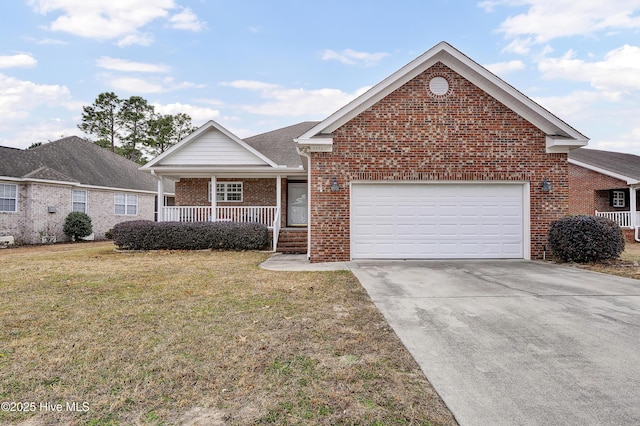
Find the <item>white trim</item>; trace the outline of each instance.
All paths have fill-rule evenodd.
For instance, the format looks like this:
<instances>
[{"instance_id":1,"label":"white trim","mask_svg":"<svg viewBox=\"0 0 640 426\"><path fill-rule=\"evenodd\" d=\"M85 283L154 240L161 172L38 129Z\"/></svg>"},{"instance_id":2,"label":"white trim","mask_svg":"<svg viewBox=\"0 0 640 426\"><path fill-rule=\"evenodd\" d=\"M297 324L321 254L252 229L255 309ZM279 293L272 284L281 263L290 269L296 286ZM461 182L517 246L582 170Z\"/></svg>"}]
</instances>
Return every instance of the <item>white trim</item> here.
<instances>
[{"instance_id":1,"label":"white trim","mask_svg":"<svg viewBox=\"0 0 640 426\"><path fill-rule=\"evenodd\" d=\"M626 191L624 190L611 190L611 206L614 208L626 208L627 206L627 202ZM622 205L616 205L617 203L620 204L620 201Z\"/></svg>"},{"instance_id":2,"label":"white trim","mask_svg":"<svg viewBox=\"0 0 640 426\"><path fill-rule=\"evenodd\" d=\"M85 200L84 201L84 205L85 209L82 213L88 214L89 210L88 209L88 191L84 189L76 189L72 188L72 190L71 211L76 211L78 210L74 210L74 203L77 201L74 201L74 193L76 192L80 192L84 193Z\"/></svg>"},{"instance_id":3,"label":"white trim","mask_svg":"<svg viewBox=\"0 0 640 426\"><path fill-rule=\"evenodd\" d=\"M558 149L565 146L569 149L585 146L588 142L588 138L483 67L447 43L441 42L391 75L363 94L309 130L298 138L298 143L304 145L313 145L313 140L320 136L325 137L347 122L361 113L395 90L422 73L438 62L441 62L498 100L530 122L546 134L552 137L553 143L553 148Z\"/></svg>"},{"instance_id":4,"label":"white trim","mask_svg":"<svg viewBox=\"0 0 640 426\"><path fill-rule=\"evenodd\" d=\"M114 216L139 216L139 200L137 194L114 193ZM133 214L128 213L128 207L134 204L128 203L128 198L135 196L136 198L135 206L137 211ZM119 195L124 195L124 204L119 204L116 202L116 198ZM124 213L119 213L115 210L117 205L124 205Z\"/></svg>"},{"instance_id":5,"label":"white trim","mask_svg":"<svg viewBox=\"0 0 640 426\"><path fill-rule=\"evenodd\" d=\"M263 154L249 145L237 136L213 120L209 120L209 121L183 139L181 141L150 161L139 169L144 171L148 171L152 169L154 165L160 162L164 159L188 145L210 129L216 129L267 164L274 168L279 168L281 167Z\"/></svg>"},{"instance_id":6,"label":"white trim","mask_svg":"<svg viewBox=\"0 0 640 426\"><path fill-rule=\"evenodd\" d=\"M1 185L13 186L15 190L15 195L14 199L15 203L15 209L10 211L11 210L0 210L0 213L16 213L18 212L19 202L19 195L20 197L18 185L14 183L8 183L0 182L0 186ZM13 198L6 197L3 196L2 199L11 199Z\"/></svg>"},{"instance_id":7,"label":"white trim","mask_svg":"<svg viewBox=\"0 0 640 426\"><path fill-rule=\"evenodd\" d=\"M243 202L244 198L244 181L217 181L215 175L209 183L208 194L209 200L212 204L212 207L215 207L213 200L215 199L216 203L221 202L238 203ZM240 200L226 200L228 199L217 200L217 185L224 185L225 189L223 193L224 199L228 193L227 186L232 184L236 185L240 184L241 188L240 194L241 198ZM233 194L237 194L239 192L230 192Z\"/></svg>"},{"instance_id":8,"label":"white trim","mask_svg":"<svg viewBox=\"0 0 640 426\"><path fill-rule=\"evenodd\" d=\"M401 184L436 185L451 184L500 185L520 185L522 188L522 197L523 203L522 207L523 233L523 260L531 260L531 221L530 198L530 182L526 181L503 181L499 180L493 181L454 181L450 180L428 181L392 181L386 180L382 181L378 180L352 180L349 185L349 212L350 222L353 215L352 188L353 184L384 184L388 185ZM351 235L352 229L350 225L349 243L350 255L350 259L353 260L353 239Z\"/></svg>"},{"instance_id":9,"label":"white trim","mask_svg":"<svg viewBox=\"0 0 640 426\"><path fill-rule=\"evenodd\" d=\"M0 176L0 181L16 182L21 183L34 183L61 186L69 186L74 187L108 191L115 192L130 192L142 194L156 194L156 191L148 190L133 189L101 186L82 184L77 182L65 181L46 180L42 179L20 178ZM174 196L174 193L165 193L166 196Z\"/></svg>"},{"instance_id":10,"label":"white trim","mask_svg":"<svg viewBox=\"0 0 640 426\"><path fill-rule=\"evenodd\" d=\"M640 184L640 181L637 179L613 172L612 171L595 166L582 162L569 158L568 161L570 163L601 174L621 180L625 181L629 185L635 185Z\"/></svg>"}]
</instances>

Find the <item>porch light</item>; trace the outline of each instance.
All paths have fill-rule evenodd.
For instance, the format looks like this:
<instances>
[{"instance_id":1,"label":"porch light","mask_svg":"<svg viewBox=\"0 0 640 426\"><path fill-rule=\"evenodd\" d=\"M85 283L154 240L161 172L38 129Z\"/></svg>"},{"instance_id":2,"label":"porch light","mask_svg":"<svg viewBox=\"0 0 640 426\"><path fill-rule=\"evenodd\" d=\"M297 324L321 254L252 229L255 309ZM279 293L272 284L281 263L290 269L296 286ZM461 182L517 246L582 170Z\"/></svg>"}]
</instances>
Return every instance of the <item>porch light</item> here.
<instances>
[{"instance_id":1,"label":"porch light","mask_svg":"<svg viewBox=\"0 0 640 426\"><path fill-rule=\"evenodd\" d=\"M552 185L548 179L549 178L545 178L542 183L542 191L547 192L551 191L552 187Z\"/></svg>"},{"instance_id":2,"label":"porch light","mask_svg":"<svg viewBox=\"0 0 640 426\"><path fill-rule=\"evenodd\" d=\"M332 192L336 192L340 189L339 188L338 182L336 177L334 177L331 186L331 190Z\"/></svg>"}]
</instances>

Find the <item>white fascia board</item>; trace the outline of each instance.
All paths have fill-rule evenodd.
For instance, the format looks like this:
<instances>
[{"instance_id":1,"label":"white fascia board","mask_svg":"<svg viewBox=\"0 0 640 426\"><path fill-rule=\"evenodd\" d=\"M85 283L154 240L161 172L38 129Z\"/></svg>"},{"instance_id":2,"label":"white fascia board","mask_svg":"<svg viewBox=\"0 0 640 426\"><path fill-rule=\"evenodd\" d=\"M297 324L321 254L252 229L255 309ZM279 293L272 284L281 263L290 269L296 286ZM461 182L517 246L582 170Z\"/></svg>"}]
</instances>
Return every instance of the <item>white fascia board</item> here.
<instances>
[{"instance_id":1,"label":"white fascia board","mask_svg":"<svg viewBox=\"0 0 640 426\"><path fill-rule=\"evenodd\" d=\"M20 183L33 183L56 186L64 186L77 188L101 190L115 192L126 192L150 194L156 194L158 191L152 191L135 189L111 187L92 185L82 184L77 182L67 181L61 181L41 179L27 178L4 177L0 177L0 182L4 181Z\"/></svg>"},{"instance_id":2,"label":"white fascia board","mask_svg":"<svg viewBox=\"0 0 640 426\"><path fill-rule=\"evenodd\" d=\"M247 175L247 177L253 177L253 174L270 175L276 176L279 174L289 173L293 174L298 173L306 173L302 167L279 167L275 168L263 166L261 167L245 167L223 166L219 167L205 166L158 166L153 169L156 175L160 176L173 175L171 176L182 175L185 177L189 174L205 174L209 176L220 173L230 173Z\"/></svg>"},{"instance_id":3,"label":"white fascia board","mask_svg":"<svg viewBox=\"0 0 640 426\"><path fill-rule=\"evenodd\" d=\"M562 137L553 135L546 135L546 153L567 153L571 150L583 147L588 144L588 140L580 140L570 139L566 137Z\"/></svg>"},{"instance_id":4,"label":"white fascia board","mask_svg":"<svg viewBox=\"0 0 640 426\"><path fill-rule=\"evenodd\" d=\"M333 137L323 136L322 137L304 138L298 138L293 140L298 144L299 148L305 147L309 147L309 152L332 152L333 144Z\"/></svg>"},{"instance_id":5,"label":"white fascia board","mask_svg":"<svg viewBox=\"0 0 640 426\"><path fill-rule=\"evenodd\" d=\"M237 136L218 123L213 120L209 120L209 121L166 151L139 168L139 170L147 171L151 169L165 158L166 158L176 151L181 149L199 137L204 133L211 129L215 129L219 131L229 138L272 167L281 167L260 152L246 143Z\"/></svg>"},{"instance_id":6,"label":"white fascia board","mask_svg":"<svg viewBox=\"0 0 640 426\"><path fill-rule=\"evenodd\" d=\"M591 170L604 175L617 179L625 181L629 185L635 185L640 184L640 181L637 179L613 172L612 171L595 166L582 162L569 158L568 161L570 163L586 169Z\"/></svg>"},{"instance_id":7,"label":"white fascia board","mask_svg":"<svg viewBox=\"0 0 640 426\"><path fill-rule=\"evenodd\" d=\"M154 158L138 169L143 170L147 170L165 158L189 143L211 128L216 128L214 120L209 120L209 121L184 138L176 144L168 149L158 156Z\"/></svg>"},{"instance_id":8,"label":"white fascia board","mask_svg":"<svg viewBox=\"0 0 640 426\"><path fill-rule=\"evenodd\" d=\"M441 42L391 75L356 99L327 118L304 134L300 136L299 140L310 139L317 135L331 133L351 119L376 103L384 97L419 75L438 62L441 62L501 102L548 135L561 135L575 140L576 144L569 148L584 146L588 143L588 138L504 81L447 43ZM557 147L565 145L557 142L553 145Z\"/></svg>"}]
</instances>

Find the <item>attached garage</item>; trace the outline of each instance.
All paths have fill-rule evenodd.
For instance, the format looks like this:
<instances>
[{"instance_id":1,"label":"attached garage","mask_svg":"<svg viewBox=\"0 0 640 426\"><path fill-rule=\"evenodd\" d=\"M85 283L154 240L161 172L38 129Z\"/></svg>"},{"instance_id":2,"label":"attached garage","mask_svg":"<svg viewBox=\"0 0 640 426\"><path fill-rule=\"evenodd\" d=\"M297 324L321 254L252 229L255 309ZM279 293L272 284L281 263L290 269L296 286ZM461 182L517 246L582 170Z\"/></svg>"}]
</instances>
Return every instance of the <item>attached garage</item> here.
<instances>
[{"instance_id":1,"label":"attached garage","mask_svg":"<svg viewBox=\"0 0 640 426\"><path fill-rule=\"evenodd\" d=\"M524 183L381 183L354 182L351 186L351 216L350 229L352 258L391 259L516 259L529 258L529 185Z\"/></svg>"}]
</instances>

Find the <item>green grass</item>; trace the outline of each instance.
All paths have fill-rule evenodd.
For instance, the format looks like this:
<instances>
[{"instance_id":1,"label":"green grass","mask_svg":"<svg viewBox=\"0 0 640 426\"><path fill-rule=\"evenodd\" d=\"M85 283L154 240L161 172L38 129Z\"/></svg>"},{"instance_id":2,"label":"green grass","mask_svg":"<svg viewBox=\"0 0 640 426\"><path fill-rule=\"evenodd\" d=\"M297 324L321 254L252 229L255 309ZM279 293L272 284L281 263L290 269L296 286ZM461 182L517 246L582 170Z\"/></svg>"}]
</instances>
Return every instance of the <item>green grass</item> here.
<instances>
[{"instance_id":1,"label":"green grass","mask_svg":"<svg viewBox=\"0 0 640 426\"><path fill-rule=\"evenodd\" d=\"M202 424L343 424L347 425L396 424L456 424L452 416L352 274L348 272L287 273L259 270L258 265L270 255L258 252L173 252L119 253L107 242L1 250L0 280L0 400L89 404L87 412L0 412L0 424L14 424L30 419L32 424L124 425L135 424L171 425L198 422Z\"/></svg>"}]
</instances>

